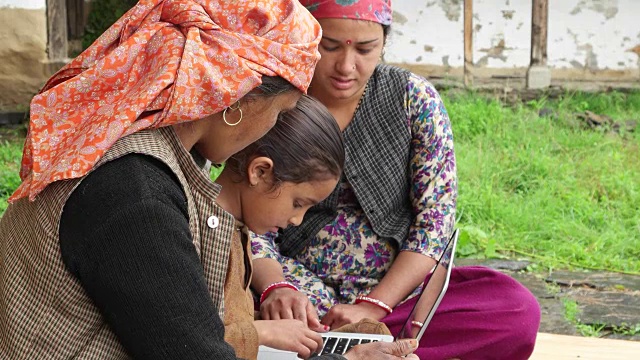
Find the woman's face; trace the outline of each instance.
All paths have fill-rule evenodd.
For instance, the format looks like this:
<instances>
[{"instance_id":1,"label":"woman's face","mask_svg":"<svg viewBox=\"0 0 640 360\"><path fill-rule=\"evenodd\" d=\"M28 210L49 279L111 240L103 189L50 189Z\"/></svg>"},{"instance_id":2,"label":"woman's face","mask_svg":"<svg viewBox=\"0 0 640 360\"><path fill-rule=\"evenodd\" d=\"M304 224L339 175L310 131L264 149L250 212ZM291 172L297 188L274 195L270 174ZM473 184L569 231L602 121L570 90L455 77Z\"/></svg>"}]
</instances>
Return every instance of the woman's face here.
<instances>
[{"instance_id":1,"label":"woman's face","mask_svg":"<svg viewBox=\"0 0 640 360\"><path fill-rule=\"evenodd\" d=\"M293 90L275 96L265 97L259 96L241 100L239 106L242 111L242 120L235 126L229 126L220 118L214 117L202 120L208 122L205 136L201 137L194 146L200 154L214 163L219 164L225 162L229 157L243 149L263 136L273 127L280 113L293 109L302 95L301 91ZM227 122L236 123L240 118L240 111L228 109L226 114Z\"/></svg>"},{"instance_id":2,"label":"woman's face","mask_svg":"<svg viewBox=\"0 0 640 360\"><path fill-rule=\"evenodd\" d=\"M321 19L317 21L322 25L323 34L319 49L321 58L316 68L309 92L327 105L327 100L345 100L360 95L361 91L371 76L381 56L384 44L383 30L382 25L370 21L346 19Z\"/></svg>"},{"instance_id":3,"label":"woman's face","mask_svg":"<svg viewBox=\"0 0 640 360\"><path fill-rule=\"evenodd\" d=\"M268 232L276 232L291 225L296 226L300 225L307 210L330 195L338 181L337 177L328 179L296 184L289 182L284 183L274 190L269 183L263 182L252 188L248 189L242 197L242 220L249 229L257 234L264 234Z\"/></svg>"}]
</instances>

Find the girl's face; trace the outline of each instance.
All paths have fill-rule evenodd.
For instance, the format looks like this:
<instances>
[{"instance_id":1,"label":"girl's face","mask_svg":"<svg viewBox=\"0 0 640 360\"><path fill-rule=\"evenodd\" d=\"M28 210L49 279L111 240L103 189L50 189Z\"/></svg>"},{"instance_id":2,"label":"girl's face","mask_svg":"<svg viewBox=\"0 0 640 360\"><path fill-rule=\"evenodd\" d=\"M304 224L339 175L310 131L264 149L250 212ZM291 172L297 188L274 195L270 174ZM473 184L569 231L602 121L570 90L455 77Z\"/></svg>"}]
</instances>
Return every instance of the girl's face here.
<instances>
[{"instance_id":1,"label":"girl's face","mask_svg":"<svg viewBox=\"0 0 640 360\"><path fill-rule=\"evenodd\" d=\"M383 30L382 25L370 21L346 19L319 19L323 32L323 34L319 49L321 58L316 68L309 92L326 104L328 100L345 100L359 95L371 76L381 56L384 44Z\"/></svg>"},{"instance_id":2,"label":"girl's face","mask_svg":"<svg viewBox=\"0 0 640 360\"><path fill-rule=\"evenodd\" d=\"M285 182L273 190L271 181L258 181L254 187L245 187L240 193L241 203L242 220L249 229L257 234L264 234L268 232L276 232L291 225L296 226L300 225L307 210L329 196L339 181L337 177L309 182L297 183ZM271 175L265 171L263 179L268 179Z\"/></svg>"},{"instance_id":3,"label":"girl's face","mask_svg":"<svg viewBox=\"0 0 640 360\"><path fill-rule=\"evenodd\" d=\"M243 149L263 136L274 126L279 114L294 108L302 93L298 91L289 91L278 95L269 97L256 97L246 100L241 100L239 106L242 111L242 120L235 126L230 126L224 123L218 114L208 119L200 120L207 123L205 133L194 146L202 156L217 164L225 162L229 157ZM240 111L228 109L226 115L228 122L235 123L240 119Z\"/></svg>"}]
</instances>

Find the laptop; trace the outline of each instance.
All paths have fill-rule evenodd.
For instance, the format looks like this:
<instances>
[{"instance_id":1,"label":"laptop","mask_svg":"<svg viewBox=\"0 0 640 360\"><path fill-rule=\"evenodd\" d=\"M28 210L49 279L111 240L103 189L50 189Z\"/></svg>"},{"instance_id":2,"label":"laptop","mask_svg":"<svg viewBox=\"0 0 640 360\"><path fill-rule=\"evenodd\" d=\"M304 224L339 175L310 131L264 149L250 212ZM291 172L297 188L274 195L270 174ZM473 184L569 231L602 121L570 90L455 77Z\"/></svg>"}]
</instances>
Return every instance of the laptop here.
<instances>
[{"instance_id":1,"label":"laptop","mask_svg":"<svg viewBox=\"0 0 640 360\"><path fill-rule=\"evenodd\" d=\"M422 290L414 306L395 339L415 338L419 342L435 313L448 287L459 233L459 229L455 229L444 250L433 269L431 277L425 282ZM394 336L388 335L331 332L321 333L323 340L323 348L320 354L343 354L356 345L379 341L388 342L394 341ZM258 355L258 360L293 360L298 359L297 354L292 352L279 350L261 346Z\"/></svg>"}]
</instances>

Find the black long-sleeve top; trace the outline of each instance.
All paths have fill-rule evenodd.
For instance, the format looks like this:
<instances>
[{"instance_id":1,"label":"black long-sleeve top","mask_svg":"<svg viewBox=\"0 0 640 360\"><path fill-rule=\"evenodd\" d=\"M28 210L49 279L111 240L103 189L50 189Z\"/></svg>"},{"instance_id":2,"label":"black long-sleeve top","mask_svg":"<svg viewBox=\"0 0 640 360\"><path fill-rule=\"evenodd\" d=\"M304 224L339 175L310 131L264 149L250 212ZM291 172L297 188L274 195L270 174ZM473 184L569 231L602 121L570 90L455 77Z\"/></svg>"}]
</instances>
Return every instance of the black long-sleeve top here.
<instances>
[{"instance_id":1,"label":"black long-sleeve top","mask_svg":"<svg viewBox=\"0 0 640 360\"><path fill-rule=\"evenodd\" d=\"M60 243L63 261L68 269L81 283L129 354L135 359L237 359L233 348L224 341L224 326L210 297L205 281L204 272L190 234L186 197L177 179L168 166L147 155L130 154L102 165L86 177L66 202L60 224ZM345 359L337 355L325 355L314 359Z\"/></svg>"}]
</instances>

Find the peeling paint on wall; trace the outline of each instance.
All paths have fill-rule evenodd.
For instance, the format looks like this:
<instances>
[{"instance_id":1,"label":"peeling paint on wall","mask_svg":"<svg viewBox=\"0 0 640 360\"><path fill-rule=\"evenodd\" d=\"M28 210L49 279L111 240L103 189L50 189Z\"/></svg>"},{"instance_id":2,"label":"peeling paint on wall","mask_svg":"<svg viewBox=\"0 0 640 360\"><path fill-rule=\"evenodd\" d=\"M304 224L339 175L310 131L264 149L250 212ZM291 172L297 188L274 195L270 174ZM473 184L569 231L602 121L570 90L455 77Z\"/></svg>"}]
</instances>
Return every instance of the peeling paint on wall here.
<instances>
[{"instance_id":1,"label":"peeling paint on wall","mask_svg":"<svg viewBox=\"0 0 640 360\"><path fill-rule=\"evenodd\" d=\"M513 17L515 11L511 10L502 10L502 14L503 18L507 20L511 20Z\"/></svg>"},{"instance_id":2,"label":"peeling paint on wall","mask_svg":"<svg viewBox=\"0 0 640 360\"><path fill-rule=\"evenodd\" d=\"M394 24L403 25L401 24L406 24L408 20L407 19L405 16L400 13L396 11L393 11L392 16L392 20Z\"/></svg>"},{"instance_id":3,"label":"peeling paint on wall","mask_svg":"<svg viewBox=\"0 0 640 360\"><path fill-rule=\"evenodd\" d=\"M592 71L601 70L621 70L638 68L638 56L628 50L636 44L629 39L634 38L638 31L638 14L640 14L640 1L636 0L564 0L551 3L549 10L548 65L554 68L576 68L579 64L581 68Z\"/></svg>"},{"instance_id":4,"label":"peeling paint on wall","mask_svg":"<svg viewBox=\"0 0 640 360\"><path fill-rule=\"evenodd\" d=\"M496 45L490 48L480 49L480 52L487 54L476 61L476 66L484 67L487 66L489 58L498 59L504 62L508 61L504 53L506 48L504 39L501 39Z\"/></svg>"},{"instance_id":5,"label":"peeling paint on wall","mask_svg":"<svg viewBox=\"0 0 640 360\"><path fill-rule=\"evenodd\" d=\"M618 12L618 0L581 0L574 8L570 13L571 15L575 15L579 13L584 9L592 10L596 12L601 13L608 19L615 17Z\"/></svg>"},{"instance_id":6,"label":"peeling paint on wall","mask_svg":"<svg viewBox=\"0 0 640 360\"><path fill-rule=\"evenodd\" d=\"M461 18L463 4L464 0L439 0L438 5L442 8L447 18L451 21L459 21Z\"/></svg>"},{"instance_id":7,"label":"peeling paint on wall","mask_svg":"<svg viewBox=\"0 0 640 360\"><path fill-rule=\"evenodd\" d=\"M589 71L638 69L640 55L630 49L640 44L640 30L638 24L640 9L640 0L560 0L549 2L548 55L547 64L552 68ZM387 62L420 65L449 66L454 68L463 67L463 10L464 0L405 0L393 2L394 16L393 33L388 44L385 58ZM528 68L530 60L531 32L531 0L474 0L473 47L474 64L479 67L506 69Z\"/></svg>"},{"instance_id":8,"label":"peeling paint on wall","mask_svg":"<svg viewBox=\"0 0 640 360\"><path fill-rule=\"evenodd\" d=\"M418 64L432 64L443 65L442 56L449 56L452 66L462 66L463 40L463 25L462 12L463 0L406 0L393 2L395 21L392 25L392 35L389 40L384 60L393 63Z\"/></svg>"},{"instance_id":9,"label":"peeling paint on wall","mask_svg":"<svg viewBox=\"0 0 640 360\"><path fill-rule=\"evenodd\" d=\"M526 1L482 0L474 0L474 14L477 18L476 23L482 24L482 33L474 33L474 64L479 67L504 68L528 67L530 60L531 28L531 17L532 9L530 0Z\"/></svg>"},{"instance_id":10,"label":"peeling paint on wall","mask_svg":"<svg viewBox=\"0 0 640 360\"><path fill-rule=\"evenodd\" d=\"M442 57L442 65L448 67L450 66L449 61L449 56L447 55Z\"/></svg>"}]
</instances>

